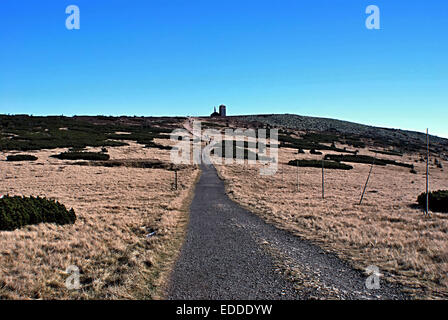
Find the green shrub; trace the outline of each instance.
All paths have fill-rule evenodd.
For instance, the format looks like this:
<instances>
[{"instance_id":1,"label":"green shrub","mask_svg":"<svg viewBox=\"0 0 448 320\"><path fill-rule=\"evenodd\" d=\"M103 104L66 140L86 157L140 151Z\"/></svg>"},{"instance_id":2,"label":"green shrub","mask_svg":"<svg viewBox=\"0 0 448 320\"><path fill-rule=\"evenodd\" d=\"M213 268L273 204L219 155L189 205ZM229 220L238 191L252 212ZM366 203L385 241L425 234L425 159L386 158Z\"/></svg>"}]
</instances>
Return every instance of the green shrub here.
<instances>
[{"instance_id":1,"label":"green shrub","mask_svg":"<svg viewBox=\"0 0 448 320\"><path fill-rule=\"evenodd\" d=\"M70 152L84 152L85 150L85 148L83 147L72 147L67 150Z\"/></svg>"},{"instance_id":2,"label":"green shrub","mask_svg":"<svg viewBox=\"0 0 448 320\"><path fill-rule=\"evenodd\" d=\"M375 160L375 165L377 165L384 166L389 164L404 167L411 168L411 169L415 166L412 164L410 164L398 162L394 160L383 159L375 158L370 156L364 155L342 155L328 154L324 156L326 160L330 160L340 162L345 162L362 163L369 164L373 163L373 160Z\"/></svg>"},{"instance_id":3,"label":"green shrub","mask_svg":"<svg viewBox=\"0 0 448 320\"><path fill-rule=\"evenodd\" d=\"M254 159L264 161L271 161L271 158L263 155L261 155L251 148L248 148L249 145L247 141L243 143L245 147L243 148L238 144L234 140L232 143L231 154L229 149L226 153L226 140L223 141L215 144L211 150L212 155L220 156L224 158L236 158L241 155L245 159ZM259 145L262 149L266 147L264 144Z\"/></svg>"},{"instance_id":4,"label":"green shrub","mask_svg":"<svg viewBox=\"0 0 448 320\"><path fill-rule=\"evenodd\" d=\"M437 190L439 191L430 192L429 195L429 208L431 211L438 212L448 212L448 190ZM418 196L417 201L419 205L423 208L426 208L426 193L423 193Z\"/></svg>"},{"instance_id":5,"label":"green shrub","mask_svg":"<svg viewBox=\"0 0 448 320\"><path fill-rule=\"evenodd\" d=\"M346 144L347 144L355 148L365 148L366 146L367 145L363 142L358 140L354 140L348 139L347 141L346 139Z\"/></svg>"},{"instance_id":6,"label":"green shrub","mask_svg":"<svg viewBox=\"0 0 448 320\"><path fill-rule=\"evenodd\" d=\"M398 156L402 157L403 155L403 154L397 151L383 150L381 150L369 149L370 153L371 152L387 155Z\"/></svg>"},{"instance_id":7,"label":"green shrub","mask_svg":"<svg viewBox=\"0 0 448 320\"><path fill-rule=\"evenodd\" d=\"M58 116L38 117L23 115L7 116L9 115L0 115L0 150L20 150L22 151L61 148L68 148L72 147L76 151L87 146L96 147L111 147L127 145L125 142L110 140L113 139L134 140L141 144L145 144L155 138L159 138L170 139L169 134L174 128L162 127L160 125L168 125L167 121L152 119L146 119L151 123L144 123L139 119L134 119L131 124L129 118L123 119L119 117L85 117L81 118L75 117L71 118ZM115 134L115 132L129 132L129 135L125 135ZM179 119L170 119L171 124L182 120ZM121 122L127 119L124 124ZM1 138L5 136L9 138Z\"/></svg>"},{"instance_id":8,"label":"green shrub","mask_svg":"<svg viewBox=\"0 0 448 320\"><path fill-rule=\"evenodd\" d=\"M15 155L8 155L6 160L9 161L36 161L38 158L32 155L22 154L19 154Z\"/></svg>"},{"instance_id":9,"label":"green shrub","mask_svg":"<svg viewBox=\"0 0 448 320\"><path fill-rule=\"evenodd\" d=\"M136 132L129 134L109 134L108 137L109 139L122 140L128 140L135 141L139 144L148 144L152 142L154 138L163 139L170 139L170 135L166 134L160 134L158 130L158 132L149 132L139 131L141 132Z\"/></svg>"},{"instance_id":10,"label":"green shrub","mask_svg":"<svg viewBox=\"0 0 448 320\"><path fill-rule=\"evenodd\" d=\"M55 223L60 225L67 224L72 224L76 221L76 216L73 209L67 210L64 205L56 201L38 197L24 197L16 196L10 197L9 195L0 198L0 230L11 231L27 225L43 223Z\"/></svg>"},{"instance_id":11,"label":"green shrub","mask_svg":"<svg viewBox=\"0 0 448 320\"><path fill-rule=\"evenodd\" d=\"M298 160L292 160L288 162L288 165L295 166L304 167L310 167L321 168L322 166L322 161L320 160L300 160L296 159ZM323 161L324 167L326 169L332 169L349 170L353 169L353 167L349 165L333 161Z\"/></svg>"},{"instance_id":12,"label":"green shrub","mask_svg":"<svg viewBox=\"0 0 448 320\"><path fill-rule=\"evenodd\" d=\"M330 143L334 144L334 143L339 141L339 138L337 134L333 133L323 133L309 132L304 135L301 137L305 140L315 143Z\"/></svg>"},{"instance_id":13,"label":"green shrub","mask_svg":"<svg viewBox=\"0 0 448 320\"><path fill-rule=\"evenodd\" d=\"M311 149L310 152L310 154L318 155L322 155L322 152L318 151L314 150L316 149Z\"/></svg>"},{"instance_id":14,"label":"green shrub","mask_svg":"<svg viewBox=\"0 0 448 320\"><path fill-rule=\"evenodd\" d=\"M99 160L109 160L110 156L109 155L104 153L86 152L64 152L57 155L53 155L50 157L56 158L62 160L94 160L92 161Z\"/></svg>"},{"instance_id":15,"label":"green shrub","mask_svg":"<svg viewBox=\"0 0 448 320\"><path fill-rule=\"evenodd\" d=\"M145 146L145 148L156 148L162 150L170 150L174 147L162 145L154 142L153 141L149 141Z\"/></svg>"},{"instance_id":16,"label":"green shrub","mask_svg":"<svg viewBox=\"0 0 448 320\"><path fill-rule=\"evenodd\" d=\"M329 142L335 141L333 140L337 139L330 135L322 134L317 134L307 133L300 139L295 138L289 135L279 134L278 139L281 148L286 148L303 149L326 150L330 150L338 152L353 153L353 151L338 148L333 144L332 146L328 146L320 143Z\"/></svg>"}]
</instances>

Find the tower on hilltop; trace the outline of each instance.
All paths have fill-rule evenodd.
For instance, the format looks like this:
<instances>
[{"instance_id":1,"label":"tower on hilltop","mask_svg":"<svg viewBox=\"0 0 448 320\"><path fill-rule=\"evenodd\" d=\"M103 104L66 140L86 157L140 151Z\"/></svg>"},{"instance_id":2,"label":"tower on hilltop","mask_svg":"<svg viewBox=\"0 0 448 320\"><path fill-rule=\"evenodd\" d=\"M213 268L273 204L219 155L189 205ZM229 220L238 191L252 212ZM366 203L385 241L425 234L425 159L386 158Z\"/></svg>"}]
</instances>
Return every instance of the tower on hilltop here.
<instances>
[{"instance_id":1,"label":"tower on hilltop","mask_svg":"<svg viewBox=\"0 0 448 320\"><path fill-rule=\"evenodd\" d=\"M220 105L219 108L219 115L222 117L226 117L226 106L224 105Z\"/></svg>"}]
</instances>

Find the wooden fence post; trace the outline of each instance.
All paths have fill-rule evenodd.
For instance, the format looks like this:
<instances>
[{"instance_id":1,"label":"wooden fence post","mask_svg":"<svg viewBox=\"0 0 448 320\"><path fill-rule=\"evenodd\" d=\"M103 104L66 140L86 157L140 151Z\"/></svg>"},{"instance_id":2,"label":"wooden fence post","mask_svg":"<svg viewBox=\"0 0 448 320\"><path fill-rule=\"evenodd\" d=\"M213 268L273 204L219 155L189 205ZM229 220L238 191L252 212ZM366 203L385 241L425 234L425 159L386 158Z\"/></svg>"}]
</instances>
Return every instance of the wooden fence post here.
<instances>
[{"instance_id":1,"label":"wooden fence post","mask_svg":"<svg viewBox=\"0 0 448 320\"><path fill-rule=\"evenodd\" d=\"M325 186L324 171L324 158L322 158L322 199L326 198L325 197L325 189L324 184Z\"/></svg>"},{"instance_id":2,"label":"wooden fence post","mask_svg":"<svg viewBox=\"0 0 448 320\"><path fill-rule=\"evenodd\" d=\"M284 171L284 166L280 164L279 163L281 170L282 178L283 186L285 184Z\"/></svg>"},{"instance_id":3,"label":"wooden fence post","mask_svg":"<svg viewBox=\"0 0 448 320\"><path fill-rule=\"evenodd\" d=\"M299 160L296 160L296 164L297 178L297 192L301 191L299 189Z\"/></svg>"},{"instance_id":4,"label":"wooden fence post","mask_svg":"<svg viewBox=\"0 0 448 320\"><path fill-rule=\"evenodd\" d=\"M178 178L177 169L175 169L175 190L179 189L178 188Z\"/></svg>"},{"instance_id":5,"label":"wooden fence post","mask_svg":"<svg viewBox=\"0 0 448 320\"><path fill-rule=\"evenodd\" d=\"M427 148L426 167L426 216L429 216L429 158L430 154L429 149L429 130L428 127L426 131L427 141Z\"/></svg>"},{"instance_id":6,"label":"wooden fence post","mask_svg":"<svg viewBox=\"0 0 448 320\"><path fill-rule=\"evenodd\" d=\"M363 190L362 195L360 200L359 205L361 205L363 200L364 195L367 188L368 183L373 169L373 167L375 163L376 156L377 154L375 153L374 159L373 159L369 173Z\"/></svg>"}]
</instances>

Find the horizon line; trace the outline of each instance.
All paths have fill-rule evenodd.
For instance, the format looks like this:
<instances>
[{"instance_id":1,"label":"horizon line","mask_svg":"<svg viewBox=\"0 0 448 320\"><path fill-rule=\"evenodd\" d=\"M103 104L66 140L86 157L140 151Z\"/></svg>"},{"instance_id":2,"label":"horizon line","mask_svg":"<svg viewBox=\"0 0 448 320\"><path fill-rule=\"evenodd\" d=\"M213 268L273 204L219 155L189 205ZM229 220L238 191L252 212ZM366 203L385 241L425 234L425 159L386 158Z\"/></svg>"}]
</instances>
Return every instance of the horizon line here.
<instances>
[{"instance_id":1,"label":"horizon line","mask_svg":"<svg viewBox=\"0 0 448 320\"><path fill-rule=\"evenodd\" d=\"M0 116L4 115L9 116L19 116L42 117L65 117L69 118L78 117L96 117L100 116L105 117L115 117L113 118L125 117L134 118L132 117L141 118L186 118L190 117L197 118L204 118L221 119L219 118L213 118L208 115L201 115L203 116L195 115L133 115L123 114L119 115L105 114L40 114L18 113L16 114L0 113ZM413 129L407 129L403 128L382 126L363 123L350 120L345 120L322 116L306 115L302 115L294 113L261 113L259 114L248 114L228 115L222 118L240 117L253 116L261 116L284 115L292 115L311 118L318 118L338 121L347 122L360 125L382 129L393 130L397 130L420 133L426 135L426 127L424 131L420 131ZM440 133L432 134L431 133L428 135L448 140L448 134L444 134L440 135Z\"/></svg>"}]
</instances>

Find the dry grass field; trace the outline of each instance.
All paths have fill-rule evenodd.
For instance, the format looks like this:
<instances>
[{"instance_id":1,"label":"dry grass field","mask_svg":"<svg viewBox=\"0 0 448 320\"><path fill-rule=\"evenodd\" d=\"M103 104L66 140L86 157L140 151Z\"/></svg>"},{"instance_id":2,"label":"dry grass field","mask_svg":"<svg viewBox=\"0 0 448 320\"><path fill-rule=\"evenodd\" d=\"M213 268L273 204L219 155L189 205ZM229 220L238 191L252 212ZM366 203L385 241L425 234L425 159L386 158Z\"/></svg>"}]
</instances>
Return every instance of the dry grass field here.
<instances>
[{"instance_id":1,"label":"dry grass field","mask_svg":"<svg viewBox=\"0 0 448 320\"><path fill-rule=\"evenodd\" d=\"M448 298L448 215L433 213L430 218L424 218L421 210L415 207L417 196L425 190L425 164L419 161L420 156L414 155L394 156L376 155L380 158L394 159L398 161L415 164L417 174L410 173L410 169L396 166L375 166L369 184L363 204L358 205L363 188L370 168L368 164L349 163L355 168L349 171L339 170L325 170L325 200L321 195L321 168L299 168L300 191L297 191L297 168L286 164L291 159L321 159L321 155L297 154L297 150L280 148L279 153L279 170L275 176L260 176L258 170L260 165L217 165L218 173L225 181L228 194L238 203L263 217L265 220L319 245L326 250L333 252L357 268L363 270L370 265L377 265L382 273L388 274L388 280L400 283L416 298ZM430 190L448 189L447 172L431 164ZM361 149L359 154L374 155L366 149ZM443 167L448 169L448 164L445 160Z\"/></svg>"},{"instance_id":2,"label":"dry grass field","mask_svg":"<svg viewBox=\"0 0 448 320\"><path fill-rule=\"evenodd\" d=\"M179 189L173 191L174 172L163 168L135 168L127 161L128 166L114 167L86 165L74 165L75 161L59 160L49 156L68 150L66 148L25 152L39 157L37 161L5 162L6 156L18 152L0 152L0 195L43 196L54 199L75 210L78 220L72 225L39 224L12 231L0 231L0 299L152 299L163 298L163 289L182 242L188 217L187 211L200 170L193 166L182 166L179 171ZM258 173L261 165L216 165L219 174L225 181L228 195L241 205L258 214L269 223L312 241L327 251L333 252L360 270L374 264L386 275L387 280L402 284L407 292L417 298L448 298L448 215L434 213L427 219L416 205L417 196L425 190L425 164L419 155L406 153L403 157L378 154L377 157L415 165L417 174L411 173L409 168L394 166L374 166L363 204L358 204L370 168L369 164L350 163L352 170L325 170L325 200L321 195L322 182L321 169L289 166L288 161L296 159L321 159L322 155L298 154L296 149L280 148L278 172L272 176L262 176ZM127 140L129 146L107 147L111 160L157 160L170 164L170 150L147 148ZM447 171L448 161L442 161L443 169L431 164L430 190L448 189ZM69 265L77 266L81 273L81 290L66 289L65 282L69 275L66 270ZM175 143L165 139L153 139L156 144L171 145ZM366 149L359 150L361 155L376 155ZM87 151L99 152L102 148L87 148ZM299 190L297 190L297 171L299 175ZM324 154L336 153L323 150ZM191 129L187 122L184 127Z\"/></svg>"},{"instance_id":3,"label":"dry grass field","mask_svg":"<svg viewBox=\"0 0 448 320\"><path fill-rule=\"evenodd\" d=\"M77 218L75 224L60 226L49 224L42 224L30 226L10 232L0 231L0 299L117 299L158 298L169 271L181 244L187 217L186 211L199 170L191 166L179 171L179 190L172 190L174 172L163 169L147 169L124 167L73 166L69 162L48 157L67 149L56 149L27 152L40 158L34 162L5 162L6 153L0 153L0 195L44 196L58 200L68 208L74 208ZM111 159L154 159L169 161L169 150L150 149L131 142L129 146L108 148ZM68 275L65 271L70 264L80 268L82 286L80 290L69 290L64 286ZM171 144L169 140L154 140L161 144ZM87 148L91 151L99 151L100 148ZM156 231L155 235L147 237L152 231Z\"/></svg>"}]
</instances>

